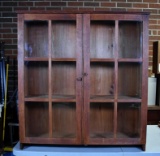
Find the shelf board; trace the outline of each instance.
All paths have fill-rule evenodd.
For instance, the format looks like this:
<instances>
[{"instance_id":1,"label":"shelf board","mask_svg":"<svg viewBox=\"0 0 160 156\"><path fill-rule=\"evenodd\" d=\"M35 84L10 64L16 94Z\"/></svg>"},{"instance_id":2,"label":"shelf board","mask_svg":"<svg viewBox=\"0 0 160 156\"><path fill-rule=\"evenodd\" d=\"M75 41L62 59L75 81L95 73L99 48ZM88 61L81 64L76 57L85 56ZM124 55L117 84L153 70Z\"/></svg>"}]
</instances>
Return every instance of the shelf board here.
<instances>
[{"instance_id":1,"label":"shelf board","mask_svg":"<svg viewBox=\"0 0 160 156\"><path fill-rule=\"evenodd\" d=\"M76 96L74 95L52 95L52 102L76 102ZM40 101L44 102L48 102L49 100L48 96L47 95L44 95L40 96L35 96L25 97L25 101L33 101L42 102Z\"/></svg>"},{"instance_id":2,"label":"shelf board","mask_svg":"<svg viewBox=\"0 0 160 156\"><path fill-rule=\"evenodd\" d=\"M90 62L114 62L116 60L113 58L90 58Z\"/></svg>"},{"instance_id":3,"label":"shelf board","mask_svg":"<svg viewBox=\"0 0 160 156\"><path fill-rule=\"evenodd\" d=\"M33 103L33 101L37 102L35 101L40 102L48 102L49 101L48 96L49 95L41 95L37 96L27 96L25 97L25 101L29 101L27 102L32 101Z\"/></svg>"},{"instance_id":4,"label":"shelf board","mask_svg":"<svg viewBox=\"0 0 160 156\"><path fill-rule=\"evenodd\" d=\"M52 95L52 102L76 102L76 96L74 95Z\"/></svg>"},{"instance_id":5,"label":"shelf board","mask_svg":"<svg viewBox=\"0 0 160 156\"><path fill-rule=\"evenodd\" d=\"M123 102L141 102L141 99L137 97L127 96L120 96L119 95L118 100L114 99L114 96L112 95L91 95L90 100L90 102L116 102L114 101Z\"/></svg>"},{"instance_id":6,"label":"shelf board","mask_svg":"<svg viewBox=\"0 0 160 156\"><path fill-rule=\"evenodd\" d=\"M53 130L53 138L66 138L64 139L69 138L76 138L76 134L74 133L66 133L66 132L63 134L59 132L54 132Z\"/></svg>"},{"instance_id":7,"label":"shelf board","mask_svg":"<svg viewBox=\"0 0 160 156\"><path fill-rule=\"evenodd\" d=\"M90 138L114 138L114 134L112 132L108 133L102 133L104 132L100 133L92 133L90 134Z\"/></svg>"},{"instance_id":8,"label":"shelf board","mask_svg":"<svg viewBox=\"0 0 160 156\"><path fill-rule=\"evenodd\" d=\"M54 61L58 61L62 62L62 61L75 62L76 60L76 58L53 58L50 60Z\"/></svg>"},{"instance_id":9,"label":"shelf board","mask_svg":"<svg viewBox=\"0 0 160 156\"><path fill-rule=\"evenodd\" d=\"M114 102L114 96L112 95L91 95L90 98L90 102Z\"/></svg>"},{"instance_id":10,"label":"shelf board","mask_svg":"<svg viewBox=\"0 0 160 156\"><path fill-rule=\"evenodd\" d=\"M115 62L115 59L113 58L90 58L90 62ZM118 58L118 62L142 62L142 58Z\"/></svg>"},{"instance_id":11,"label":"shelf board","mask_svg":"<svg viewBox=\"0 0 160 156\"><path fill-rule=\"evenodd\" d=\"M49 137L49 133L45 133L43 134L35 135L35 136L31 134L30 135L26 135L27 138L31 138L29 137L36 138L48 138Z\"/></svg>"},{"instance_id":12,"label":"shelf board","mask_svg":"<svg viewBox=\"0 0 160 156\"><path fill-rule=\"evenodd\" d=\"M142 58L120 58L119 57L118 62L142 62Z\"/></svg>"},{"instance_id":13,"label":"shelf board","mask_svg":"<svg viewBox=\"0 0 160 156\"><path fill-rule=\"evenodd\" d=\"M118 102L141 102L143 100L139 97L129 96L118 96Z\"/></svg>"},{"instance_id":14,"label":"shelf board","mask_svg":"<svg viewBox=\"0 0 160 156\"><path fill-rule=\"evenodd\" d=\"M47 61L50 60L46 57L26 57L25 56L24 61Z\"/></svg>"},{"instance_id":15,"label":"shelf board","mask_svg":"<svg viewBox=\"0 0 160 156\"><path fill-rule=\"evenodd\" d=\"M133 133L129 132L131 133L118 132L117 134L117 138L120 138L118 139L123 138L130 138L128 139L135 138L139 138L140 137L138 133Z\"/></svg>"},{"instance_id":16,"label":"shelf board","mask_svg":"<svg viewBox=\"0 0 160 156\"><path fill-rule=\"evenodd\" d=\"M47 61L50 59L47 57L26 57L25 56L24 61ZM90 62L113 62L116 60L113 58L92 58L91 57ZM134 58L136 59L132 58L134 59L130 58L120 58L119 57L118 62L142 62L142 58ZM51 58L52 61L61 61L59 62L63 61L67 61L71 62L74 61L72 62L76 61L76 58Z\"/></svg>"}]
</instances>

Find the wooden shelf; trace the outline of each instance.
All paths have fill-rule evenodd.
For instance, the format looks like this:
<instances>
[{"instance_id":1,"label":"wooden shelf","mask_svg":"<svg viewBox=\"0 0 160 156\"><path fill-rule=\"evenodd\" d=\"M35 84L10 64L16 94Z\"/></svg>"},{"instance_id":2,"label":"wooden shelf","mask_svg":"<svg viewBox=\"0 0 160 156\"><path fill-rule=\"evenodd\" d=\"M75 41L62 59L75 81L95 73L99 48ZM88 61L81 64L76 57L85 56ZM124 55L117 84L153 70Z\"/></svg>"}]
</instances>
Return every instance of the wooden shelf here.
<instances>
[{"instance_id":1,"label":"wooden shelf","mask_svg":"<svg viewBox=\"0 0 160 156\"><path fill-rule=\"evenodd\" d=\"M113 138L114 136L115 135L111 132L109 133L94 133L90 134L90 138Z\"/></svg>"},{"instance_id":2,"label":"wooden shelf","mask_svg":"<svg viewBox=\"0 0 160 156\"><path fill-rule=\"evenodd\" d=\"M114 102L114 96L112 95L91 95L90 98L90 102Z\"/></svg>"},{"instance_id":3,"label":"wooden shelf","mask_svg":"<svg viewBox=\"0 0 160 156\"><path fill-rule=\"evenodd\" d=\"M117 134L117 138L139 138L139 134L135 133L129 133L127 134L122 132L118 132Z\"/></svg>"},{"instance_id":4,"label":"wooden shelf","mask_svg":"<svg viewBox=\"0 0 160 156\"><path fill-rule=\"evenodd\" d=\"M141 102L143 100L139 97L129 96L118 96L118 102Z\"/></svg>"},{"instance_id":5,"label":"wooden shelf","mask_svg":"<svg viewBox=\"0 0 160 156\"><path fill-rule=\"evenodd\" d=\"M75 62L76 60L76 58L53 58L50 60L54 61L58 61L63 62L61 61L71 62Z\"/></svg>"},{"instance_id":6,"label":"wooden shelf","mask_svg":"<svg viewBox=\"0 0 160 156\"><path fill-rule=\"evenodd\" d=\"M28 134L28 136L26 137L31 138L31 137L35 138L33 137L37 138L35 137L40 138L49 138L49 133L43 133L45 134L40 134L36 135L38 134L32 135L34 134Z\"/></svg>"},{"instance_id":7,"label":"wooden shelf","mask_svg":"<svg viewBox=\"0 0 160 156\"><path fill-rule=\"evenodd\" d=\"M115 97L112 95L91 95L90 100L90 102L116 102L114 101L123 102L141 102L142 101L141 98L137 97L129 96L119 96L117 100L113 98Z\"/></svg>"},{"instance_id":8,"label":"wooden shelf","mask_svg":"<svg viewBox=\"0 0 160 156\"><path fill-rule=\"evenodd\" d=\"M138 62L142 62L142 58L120 58L119 57L118 62L136 62L134 63Z\"/></svg>"},{"instance_id":9,"label":"wooden shelf","mask_svg":"<svg viewBox=\"0 0 160 156\"><path fill-rule=\"evenodd\" d=\"M31 101L35 102L33 101L37 102L35 101L40 102L45 102L50 101L48 99L48 95L41 95L37 96L26 96L25 99L26 103L28 100L28 102Z\"/></svg>"},{"instance_id":10,"label":"wooden shelf","mask_svg":"<svg viewBox=\"0 0 160 156\"><path fill-rule=\"evenodd\" d=\"M61 134L60 132L54 132L53 130L53 138L76 138L76 135L73 133L65 133Z\"/></svg>"},{"instance_id":11,"label":"wooden shelf","mask_svg":"<svg viewBox=\"0 0 160 156\"><path fill-rule=\"evenodd\" d=\"M90 58L90 62L114 62L116 60L113 58Z\"/></svg>"},{"instance_id":12,"label":"wooden shelf","mask_svg":"<svg viewBox=\"0 0 160 156\"><path fill-rule=\"evenodd\" d=\"M136 63L141 62L142 62L142 58L120 58L119 57L118 62L132 62L130 63L134 62L132 63L136 62L134 63L138 62ZM90 61L93 62L115 62L115 59L113 58L90 58Z\"/></svg>"},{"instance_id":13,"label":"wooden shelf","mask_svg":"<svg viewBox=\"0 0 160 156\"><path fill-rule=\"evenodd\" d=\"M48 58L40 57L26 57L25 56L24 61L48 61Z\"/></svg>"},{"instance_id":14,"label":"wooden shelf","mask_svg":"<svg viewBox=\"0 0 160 156\"><path fill-rule=\"evenodd\" d=\"M76 102L76 96L74 95L52 95L52 102Z\"/></svg>"}]
</instances>

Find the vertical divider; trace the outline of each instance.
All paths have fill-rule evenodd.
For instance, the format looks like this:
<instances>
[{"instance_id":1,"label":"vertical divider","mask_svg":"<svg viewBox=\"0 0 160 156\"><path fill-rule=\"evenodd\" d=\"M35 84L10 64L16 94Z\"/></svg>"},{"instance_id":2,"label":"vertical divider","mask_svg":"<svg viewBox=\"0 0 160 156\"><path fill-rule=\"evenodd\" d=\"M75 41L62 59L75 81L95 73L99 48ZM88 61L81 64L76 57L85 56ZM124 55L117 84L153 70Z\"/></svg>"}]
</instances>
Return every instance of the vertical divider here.
<instances>
[{"instance_id":1,"label":"vertical divider","mask_svg":"<svg viewBox=\"0 0 160 156\"><path fill-rule=\"evenodd\" d=\"M90 14L85 14L83 17L83 52L84 68L84 73L88 74L86 75L88 76L84 76L84 94L84 101L83 106L84 110L82 118L83 122L83 135L84 143L85 145L89 143L89 136L90 138L89 129L90 125L89 121L90 109Z\"/></svg>"},{"instance_id":2,"label":"vertical divider","mask_svg":"<svg viewBox=\"0 0 160 156\"><path fill-rule=\"evenodd\" d=\"M49 96L48 94L49 98L49 136L51 139L53 135L52 126L52 77L51 79L52 75L52 66L51 51L51 46L52 42L51 44L52 38L51 40L52 36L52 32L51 34L52 30L52 25L51 20L49 20L48 35L48 42L49 40L48 47L48 51L49 49L48 56L48 62L49 60L48 64L49 62L48 76L49 80L48 83L49 81L48 85L48 89L49 93L48 92Z\"/></svg>"},{"instance_id":3,"label":"vertical divider","mask_svg":"<svg viewBox=\"0 0 160 156\"><path fill-rule=\"evenodd\" d=\"M82 77L82 15L81 14L77 14L76 17L76 78ZM77 143L81 143L82 133L82 115L83 103L82 96L83 98L82 93L82 88L83 78L82 79L82 81L76 81L76 114L77 118L76 122L77 128L76 134L77 138Z\"/></svg>"},{"instance_id":4,"label":"vertical divider","mask_svg":"<svg viewBox=\"0 0 160 156\"><path fill-rule=\"evenodd\" d=\"M118 107L117 109L118 105L117 107L118 103L118 41L119 43L118 37L119 31L119 27L118 25L119 23L116 19L115 24L115 49L114 53L115 51L115 57L114 55L115 59L115 68L114 73L115 71L114 75L115 73L115 89L114 104L114 139L118 138L117 137L117 111Z\"/></svg>"}]
</instances>

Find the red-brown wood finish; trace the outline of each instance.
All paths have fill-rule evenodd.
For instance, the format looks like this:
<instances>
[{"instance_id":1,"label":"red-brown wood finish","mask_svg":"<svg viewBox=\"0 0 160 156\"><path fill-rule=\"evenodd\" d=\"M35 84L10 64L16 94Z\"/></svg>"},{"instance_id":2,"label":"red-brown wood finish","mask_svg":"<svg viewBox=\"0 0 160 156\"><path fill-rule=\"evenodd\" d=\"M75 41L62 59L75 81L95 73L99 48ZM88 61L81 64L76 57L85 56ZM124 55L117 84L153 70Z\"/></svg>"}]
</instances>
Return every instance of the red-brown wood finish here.
<instances>
[{"instance_id":1,"label":"red-brown wood finish","mask_svg":"<svg viewBox=\"0 0 160 156\"><path fill-rule=\"evenodd\" d=\"M147 112L147 93L148 49L148 13L142 12L115 12L61 11L36 11L28 12L18 11L18 78L19 100L20 141L21 144L83 145L141 145L145 150L146 136Z\"/></svg>"}]
</instances>

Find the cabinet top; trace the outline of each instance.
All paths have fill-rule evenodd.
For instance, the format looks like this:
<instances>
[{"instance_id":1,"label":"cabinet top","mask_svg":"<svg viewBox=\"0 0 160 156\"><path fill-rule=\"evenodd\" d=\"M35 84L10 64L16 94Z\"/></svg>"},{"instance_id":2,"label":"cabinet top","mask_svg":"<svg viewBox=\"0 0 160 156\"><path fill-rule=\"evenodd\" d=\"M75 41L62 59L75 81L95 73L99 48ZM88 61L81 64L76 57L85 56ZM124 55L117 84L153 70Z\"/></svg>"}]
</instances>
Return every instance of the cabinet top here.
<instances>
[{"instance_id":1,"label":"cabinet top","mask_svg":"<svg viewBox=\"0 0 160 156\"><path fill-rule=\"evenodd\" d=\"M79 10L75 11L75 10L68 11L58 10L60 11L54 10L48 11L36 10L28 11L20 10L16 12L19 14L135 14L144 15L148 15L151 13L147 12L139 12L123 11L77 11Z\"/></svg>"}]
</instances>

